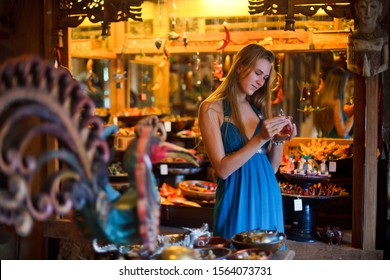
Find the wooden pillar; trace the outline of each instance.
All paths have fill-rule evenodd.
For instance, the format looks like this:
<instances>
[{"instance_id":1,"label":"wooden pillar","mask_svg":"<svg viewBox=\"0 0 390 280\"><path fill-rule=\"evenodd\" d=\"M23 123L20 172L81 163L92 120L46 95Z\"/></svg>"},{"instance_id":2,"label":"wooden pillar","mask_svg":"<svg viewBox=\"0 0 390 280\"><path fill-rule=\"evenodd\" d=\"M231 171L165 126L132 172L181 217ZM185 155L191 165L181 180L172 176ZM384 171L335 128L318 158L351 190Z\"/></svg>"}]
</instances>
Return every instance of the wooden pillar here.
<instances>
[{"instance_id":1,"label":"wooden pillar","mask_svg":"<svg viewBox=\"0 0 390 280\"><path fill-rule=\"evenodd\" d=\"M354 156L353 195L352 236L352 246L368 251L374 251L376 247L378 188L378 158L379 116L381 112L378 101L379 91L382 87L381 74L388 69L389 52L388 45L388 36L379 24L381 17L381 12L388 10L388 5L383 5L386 1L379 1L369 9L377 9L371 12L367 18L369 7L362 5L357 1L354 6L355 14L358 24L355 31L350 33L347 51L347 65L349 70L355 74L355 90Z\"/></svg>"},{"instance_id":2,"label":"wooden pillar","mask_svg":"<svg viewBox=\"0 0 390 280\"><path fill-rule=\"evenodd\" d=\"M378 104L378 79L380 74L371 77L367 77L365 81L366 83L366 141L365 162L364 187L363 192L364 196L364 200L363 204L364 208L363 223L363 250L370 251L375 250L376 233L377 211L377 155L378 133L378 115L379 111Z\"/></svg>"},{"instance_id":3,"label":"wooden pillar","mask_svg":"<svg viewBox=\"0 0 390 280\"><path fill-rule=\"evenodd\" d=\"M379 75L365 78L356 74L355 79L355 106L354 147L353 182L353 197L352 230L352 246L356 248L361 248L366 251L375 251L377 211L377 170L378 118L378 91Z\"/></svg>"},{"instance_id":4,"label":"wooden pillar","mask_svg":"<svg viewBox=\"0 0 390 280\"><path fill-rule=\"evenodd\" d=\"M354 104L355 108L354 121L354 129L353 133L354 137L353 142L353 175L352 204L352 246L356 248L362 248L363 224L363 199L364 179L365 157L365 136L366 100L365 81L363 77L359 75L354 75Z\"/></svg>"}]
</instances>

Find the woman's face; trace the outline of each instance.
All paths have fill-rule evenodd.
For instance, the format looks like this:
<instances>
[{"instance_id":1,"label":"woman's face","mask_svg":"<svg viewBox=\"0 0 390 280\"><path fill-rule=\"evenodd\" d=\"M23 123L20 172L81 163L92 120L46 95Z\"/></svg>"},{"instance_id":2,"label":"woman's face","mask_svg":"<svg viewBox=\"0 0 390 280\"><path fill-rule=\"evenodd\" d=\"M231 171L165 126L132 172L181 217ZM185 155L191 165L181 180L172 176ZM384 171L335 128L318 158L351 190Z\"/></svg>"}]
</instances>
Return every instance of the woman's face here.
<instances>
[{"instance_id":1,"label":"woman's face","mask_svg":"<svg viewBox=\"0 0 390 280\"><path fill-rule=\"evenodd\" d=\"M241 91L247 95L251 95L257 90L262 87L268 78L269 78L272 67L272 64L268 60L264 59L258 59L253 69L250 69L248 73L243 67L239 68L239 84Z\"/></svg>"},{"instance_id":2,"label":"woman's face","mask_svg":"<svg viewBox=\"0 0 390 280\"><path fill-rule=\"evenodd\" d=\"M366 25L372 25L376 24L377 19L381 11L380 12L381 7L381 3L377 0L359 0L357 3L356 9L357 15L359 19L361 24Z\"/></svg>"}]
</instances>

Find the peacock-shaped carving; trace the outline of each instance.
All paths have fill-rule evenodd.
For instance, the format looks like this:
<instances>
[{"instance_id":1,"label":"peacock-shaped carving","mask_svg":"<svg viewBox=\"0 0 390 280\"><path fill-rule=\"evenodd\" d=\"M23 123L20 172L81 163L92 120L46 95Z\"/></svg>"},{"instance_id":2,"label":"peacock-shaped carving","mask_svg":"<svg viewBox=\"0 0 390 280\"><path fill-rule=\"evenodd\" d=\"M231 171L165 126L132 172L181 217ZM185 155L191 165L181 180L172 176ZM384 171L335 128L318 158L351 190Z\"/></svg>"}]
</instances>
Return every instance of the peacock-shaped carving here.
<instances>
[{"instance_id":1,"label":"peacock-shaped carving","mask_svg":"<svg viewBox=\"0 0 390 280\"><path fill-rule=\"evenodd\" d=\"M34 224L34 220L44 221L56 215L70 216L78 226L84 237L101 241L118 247L142 243L146 251L155 251L159 226L160 202L156 182L152 170L153 163L178 153L189 161L198 164L196 157L187 150L164 141L164 129L157 117L149 117L141 120L136 129L137 135L128 147L123 160L128 175L130 186L123 194L118 191L109 183L108 165L110 161L110 149L106 138L118 130L116 126L105 126L99 116L94 115L95 106L92 100L84 94L80 85L65 68L56 69L51 64L36 57L25 57L11 60L3 64L0 70L0 223L14 226L17 233L22 236L28 236Z\"/></svg>"}]
</instances>

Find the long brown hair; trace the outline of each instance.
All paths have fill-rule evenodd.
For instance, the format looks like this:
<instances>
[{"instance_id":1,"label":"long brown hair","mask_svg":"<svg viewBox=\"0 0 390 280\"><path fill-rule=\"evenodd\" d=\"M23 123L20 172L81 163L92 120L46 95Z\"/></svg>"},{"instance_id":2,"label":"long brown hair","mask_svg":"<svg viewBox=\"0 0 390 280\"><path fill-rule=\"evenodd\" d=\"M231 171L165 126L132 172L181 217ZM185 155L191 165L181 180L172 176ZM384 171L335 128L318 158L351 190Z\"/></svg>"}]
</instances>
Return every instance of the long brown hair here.
<instances>
[{"instance_id":1,"label":"long brown hair","mask_svg":"<svg viewBox=\"0 0 390 280\"><path fill-rule=\"evenodd\" d=\"M333 128L335 124L334 116L335 104L335 100L340 100L342 107L345 103L346 85L350 75L348 71L340 67L331 69L325 78L324 86L317 98L316 104L321 108L326 108L325 110L315 113L313 120L315 125L320 133L320 137L323 137L323 135L327 135Z\"/></svg>"},{"instance_id":2,"label":"long brown hair","mask_svg":"<svg viewBox=\"0 0 390 280\"><path fill-rule=\"evenodd\" d=\"M207 101L227 100L231 111L231 117L235 122L239 130L243 140L247 142L244 126L239 113L237 99L235 96L239 85L239 81L240 77L238 71L239 67L242 67L244 75L248 75L254 69L256 62L260 59L267 59L271 64L274 63L275 59L273 52L266 49L262 46L257 44L249 44L240 50L234 57L232 65L227 74L226 78L221 84L206 100ZM247 97L249 101L253 103L260 111L265 119L271 117L271 97L270 82L276 76L272 66L270 76L265 82L264 85L251 95Z\"/></svg>"}]
</instances>

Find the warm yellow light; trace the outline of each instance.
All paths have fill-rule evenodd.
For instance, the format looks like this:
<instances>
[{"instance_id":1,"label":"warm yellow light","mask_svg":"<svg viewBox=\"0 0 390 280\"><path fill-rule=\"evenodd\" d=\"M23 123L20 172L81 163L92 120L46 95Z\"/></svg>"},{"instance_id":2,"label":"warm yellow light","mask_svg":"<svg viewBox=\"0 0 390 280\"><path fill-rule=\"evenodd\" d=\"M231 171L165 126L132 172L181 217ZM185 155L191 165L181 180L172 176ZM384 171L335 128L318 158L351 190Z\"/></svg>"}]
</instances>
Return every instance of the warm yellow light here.
<instances>
[{"instance_id":1,"label":"warm yellow light","mask_svg":"<svg viewBox=\"0 0 390 280\"><path fill-rule=\"evenodd\" d=\"M177 10L175 10L176 16L187 17L197 16L204 17L221 17L225 16L227 17L248 15L248 2L244 0L174 0Z\"/></svg>"}]
</instances>

